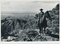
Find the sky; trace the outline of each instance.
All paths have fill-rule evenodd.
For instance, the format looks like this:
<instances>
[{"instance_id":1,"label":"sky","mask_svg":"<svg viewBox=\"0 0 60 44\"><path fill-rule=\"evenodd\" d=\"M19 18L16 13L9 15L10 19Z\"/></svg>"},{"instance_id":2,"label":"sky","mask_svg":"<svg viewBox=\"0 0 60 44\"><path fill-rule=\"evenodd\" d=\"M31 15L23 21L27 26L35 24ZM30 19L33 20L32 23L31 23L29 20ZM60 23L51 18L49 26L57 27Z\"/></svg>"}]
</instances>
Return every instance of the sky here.
<instances>
[{"instance_id":1,"label":"sky","mask_svg":"<svg viewBox=\"0 0 60 44\"><path fill-rule=\"evenodd\" d=\"M1 2L1 11L4 12L20 12L18 13L27 12L35 12L36 13L40 11L38 10L42 8L44 12L48 10L52 10L56 5L57 3L56 2L52 2L42 1L33 1L35 0L31 1L25 1L13 0L5 0Z\"/></svg>"}]
</instances>

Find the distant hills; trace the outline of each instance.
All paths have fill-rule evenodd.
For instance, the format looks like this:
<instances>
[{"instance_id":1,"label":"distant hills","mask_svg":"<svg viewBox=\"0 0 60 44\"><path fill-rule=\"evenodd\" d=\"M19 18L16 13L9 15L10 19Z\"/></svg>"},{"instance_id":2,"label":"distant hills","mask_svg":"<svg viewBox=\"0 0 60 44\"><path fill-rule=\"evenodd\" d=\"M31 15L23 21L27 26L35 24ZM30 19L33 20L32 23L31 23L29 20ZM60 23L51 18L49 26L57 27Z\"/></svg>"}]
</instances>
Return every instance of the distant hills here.
<instances>
[{"instance_id":1,"label":"distant hills","mask_svg":"<svg viewBox=\"0 0 60 44\"><path fill-rule=\"evenodd\" d=\"M2 12L1 15L1 19L3 19L9 16L16 17L16 18L23 17L31 16L35 16L36 13L30 12L21 13L17 13L13 12L15 13L11 12Z\"/></svg>"}]
</instances>

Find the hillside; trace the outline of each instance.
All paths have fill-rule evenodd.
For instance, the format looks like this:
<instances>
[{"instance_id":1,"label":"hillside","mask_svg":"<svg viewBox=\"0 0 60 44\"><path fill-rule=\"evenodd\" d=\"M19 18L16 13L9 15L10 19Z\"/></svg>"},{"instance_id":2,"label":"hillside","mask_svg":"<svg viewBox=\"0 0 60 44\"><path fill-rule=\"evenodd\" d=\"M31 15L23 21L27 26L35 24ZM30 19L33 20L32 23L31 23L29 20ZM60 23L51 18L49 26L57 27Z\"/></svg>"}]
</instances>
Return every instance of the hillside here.
<instances>
[{"instance_id":1,"label":"hillside","mask_svg":"<svg viewBox=\"0 0 60 44\"><path fill-rule=\"evenodd\" d=\"M13 39L14 37L18 37L14 39L14 41L25 41L26 38L26 41L30 40L31 41L31 38L33 41L47 41L50 40L50 41L57 41L57 40L60 40L58 38L54 38L55 37L47 36L47 35L44 35L42 34L42 36L37 36L39 34L39 30L37 25L37 21L38 19L36 19L36 16L34 16L35 15L35 13L32 14L32 13L27 16L27 15L25 15L25 13L23 13L25 15L24 17L21 17L19 16L20 14L17 14L16 13L14 15L17 15L19 18L16 17L15 16L9 16L1 20L1 38L2 38L2 42L4 39L8 39L9 38L9 36L13 36L10 39L12 38ZM56 5L56 7L53 8L52 10L49 10L49 13L52 19L52 21L48 21L47 25L48 25L48 30L47 31L50 32L51 31L53 34L55 34L55 35L59 35L59 4ZM33 35L30 36L29 34L32 33ZM34 15L32 16L32 15ZM34 39L34 38L36 38ZM41 38L43 38L41 39ZM8 41L10 41L8 40ZM22 14L21 14L22 15ZM48 31L49 30L49 31ZM37 36L37 37L36 37ZM45 36L45 37L44 36ZM48 39L49 38L49 39Z\"/></svg>"}]
</instances>

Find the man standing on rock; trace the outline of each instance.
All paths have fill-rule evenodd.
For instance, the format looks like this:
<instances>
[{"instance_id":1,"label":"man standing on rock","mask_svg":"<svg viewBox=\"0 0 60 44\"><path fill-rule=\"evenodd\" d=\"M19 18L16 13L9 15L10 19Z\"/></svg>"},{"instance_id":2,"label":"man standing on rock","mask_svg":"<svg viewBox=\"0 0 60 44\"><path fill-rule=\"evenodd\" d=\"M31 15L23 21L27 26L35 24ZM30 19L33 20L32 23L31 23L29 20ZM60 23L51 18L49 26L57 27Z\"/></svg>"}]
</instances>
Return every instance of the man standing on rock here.
<instances>
[{"instance_id":1,"label":"man standing on rock","mask_svg":"<svg viewBox=\"0 0 60 44\"><path fill-rule=\"evenodd\" d=\"M41 29L42 24L41 26L41 24L43 20L44 17L43 16L44 14L43 9L40 9L40 13L38 15L38 26L40 30L39 32L42 33L43 29Z\"/></svg>"}]
</instances>

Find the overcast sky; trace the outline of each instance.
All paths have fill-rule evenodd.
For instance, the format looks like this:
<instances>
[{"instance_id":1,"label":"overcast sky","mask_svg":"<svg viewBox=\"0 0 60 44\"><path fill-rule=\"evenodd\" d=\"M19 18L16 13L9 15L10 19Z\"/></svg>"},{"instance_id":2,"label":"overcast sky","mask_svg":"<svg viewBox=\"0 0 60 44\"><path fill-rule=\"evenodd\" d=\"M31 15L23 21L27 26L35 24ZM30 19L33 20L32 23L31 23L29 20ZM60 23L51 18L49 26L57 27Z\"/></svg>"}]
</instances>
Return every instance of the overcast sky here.
<instances>
[{"instance_id":1,"label":"overcast sky","mask_svg":"<svg viewBox=\"0 0 60 44\"><path fill-rule=\"evenodd\" d=\"M55 2L46 2L42 1L44 2L38 1L23 1L11 0L4 0L6 1L2 1L1 5L2 3L1 7L1 11L4 12L39 12L39 9L42 8L44 9L44 12L48 10L50 10L55 7L57 3Z\"/></svg>"}]
</instances>

